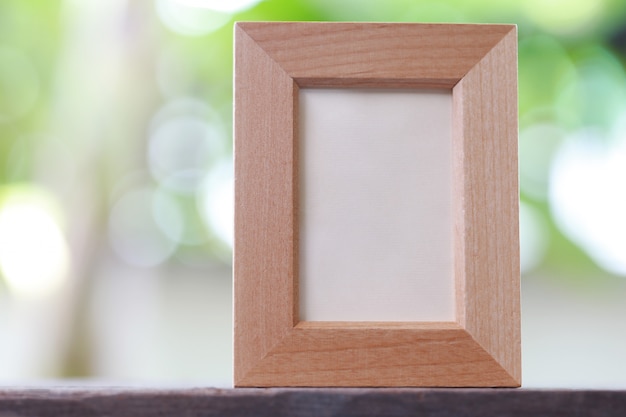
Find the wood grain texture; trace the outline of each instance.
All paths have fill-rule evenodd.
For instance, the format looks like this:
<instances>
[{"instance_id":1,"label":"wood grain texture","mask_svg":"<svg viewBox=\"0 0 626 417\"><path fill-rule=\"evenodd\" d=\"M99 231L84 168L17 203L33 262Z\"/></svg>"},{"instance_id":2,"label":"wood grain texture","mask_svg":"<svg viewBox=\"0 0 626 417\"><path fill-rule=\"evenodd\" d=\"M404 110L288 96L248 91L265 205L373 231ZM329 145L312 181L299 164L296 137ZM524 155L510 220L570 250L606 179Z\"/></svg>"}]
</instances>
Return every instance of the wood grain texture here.
<instances>
[{"instance_id":1,"label":"wood grain texture","mask_svg":"<svg viewBox=\"0 0 626 417\"><path fill-rule=\"evenodd\" d=\"M235 237L234 288L235 386L520 386L519 288L518 240L516 28L509 25L334 24L326 23L245 23L235 26ZM297 102L299 88L320 86L358 87L453 87L454 268L457 292L457 323L299 323L297 312L298 231Z\"/></svg>"},{"instance_id":2,"label":"wood grain texture","mask_svg":"<svg viewBox=\"0 0 626 417\"><path fill-rule=\"evenodd\" d=\"M519 200L517 154L517 46L516 31L512 30L454 87L453 94L453 133L458 155L455 177L462 183L456 187L463 199L455 214L457 221L455 226L458 258L457 266L459 322L510 374L513 382L521 383L520 285L519 234Z\"/></svg>"},{"instance_id":3,"label":"wood grain texture","mask_svg":"<svg viewBox=\"0 0 626 417\"><path fill-rule=\"evenodd\" d=\"M236 28L235 73L235 170L235 225L234 294L234 332L235 380L239 381L251 369L290 331L295 322L294 312L296 307L295 286L296 239L295 230L297 209L294 205L294 140L295 124L294 117L294 98L297 94L297 87L289 76L253 41L240 29Z\"/></svg>"},{"instance_id":4,"label":"wood grain texture","mask_svg":"<svg viewBox=\"0 0 626 417\"><path fill-rule=\"evenodd\" d=\"M187 389L129 389L111 388L35 389L0 389L0 417L169 417L173 416L198 417L282 417L372 417L377 416L396 417L413 416L436 417L480 417L487 416L510 417L622 417L626 408L626 391L588 391L505 389L281 389L245 389L229 390L205 388Z\"/></svg>"},{"instance_id":5,"label":"wood grain texture","mask_svg":"<svg viewBox=\"0 0 626 417\"><path fill-rule=\"evenodd\" d=\"M339 23L329 22L309 24L298 22L274 22L270 24L259 22L241 22L237 24L301 86L347 87L351 86L364 87L433 87L452 88L474 66L480 61L503 36L511 30L511 25L459 25L380 23Z\"/></svg>"},{"instance_id":6,"label":"wood grain texture","mask_svg":"<svg viewBox=\"0 0 626 417\"><path fill-rule=\"evenodd\" d=\"M480 385L493 386L507 386L510 382L510 377L482 347L478 345L468 333L453 322L437 325L432 328L414 328L410 325L380 323L367 327L330 323L317 326L313 323L305 326L297 326L259 365L256 369L248 374L247 383L263 386L270 382L278 386L352 386L369 387L422 385L427 386L469 386L478 385L476 375L480 373Z\"/></svg>"}]
</instances>

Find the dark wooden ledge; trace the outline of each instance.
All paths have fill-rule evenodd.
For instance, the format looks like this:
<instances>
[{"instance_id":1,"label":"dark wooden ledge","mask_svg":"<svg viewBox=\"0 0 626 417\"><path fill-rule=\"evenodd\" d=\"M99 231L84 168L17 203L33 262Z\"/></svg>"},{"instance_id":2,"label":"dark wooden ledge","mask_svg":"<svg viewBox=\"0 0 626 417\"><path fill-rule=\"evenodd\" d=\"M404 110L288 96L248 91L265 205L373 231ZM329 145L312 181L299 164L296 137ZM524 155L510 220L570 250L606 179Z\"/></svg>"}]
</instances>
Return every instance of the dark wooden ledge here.
<instances>
[{"instance_id":1,"label":"dark wooden ledge","mask_svg":"<svg viewBox=\"0 0 626 417\"><path fill-rule=\"evenodd\" d=\"M626 391L535 390L517 389L211 389L207 388L164 390L153 389L91 388L7 389L0 388L0 417L45 417L52 416L75 417L166 417L287 416L291 417L410 416L435 416L439 417L490 416L506 417L529 416L603 416L626 416Z\"/></svg>"}]
</instances>

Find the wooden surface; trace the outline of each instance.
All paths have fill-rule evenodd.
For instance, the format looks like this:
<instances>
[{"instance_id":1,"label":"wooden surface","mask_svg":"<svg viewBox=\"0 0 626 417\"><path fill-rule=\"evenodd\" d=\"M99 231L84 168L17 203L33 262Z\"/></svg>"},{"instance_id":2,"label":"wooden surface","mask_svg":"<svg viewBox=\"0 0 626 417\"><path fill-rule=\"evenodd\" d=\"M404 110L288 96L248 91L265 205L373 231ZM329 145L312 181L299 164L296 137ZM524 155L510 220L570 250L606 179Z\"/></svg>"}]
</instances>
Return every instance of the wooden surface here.
<instances>
[{"instance_id":1,"label":"wooden surface","mask_svg":"<svg viewBox=\"0 0 626 417\"><path fill-rule=\"evenodd\" d=\"M492 49L495 44L513 28L509 25L459 25L380 23L323 23L307 24L299 22L274 22L270 24L255 22L239 22L237 27L244 31L301 86L347 87L351 86L368 87L434 87L451 88Z\"/></svg>"},{"instance_id":2,"label":"wooden surface","mask_svg":"<svg viewBox=\"0 0 626 417\"><path fill-rule=\"evenodd\" d=\"M458 322L516 381L521 382L520 280L519 237L519 197L517 155L518 128L517 123L517 33L513 30L504 36L482 60L469 71L453 90L453 151L458 153L455 159L456 195L463 195L462 203L456 206L455 242L459 244L455 252L458 257L456 276L458 280Z\"/></svg>"},{"instance_id":3,"label":"wooden surface","mask_svg":"<svg viewBox=\"0 0 626 417\"><path fill-rule=\"evenodd\" d=\"M293 118L297 113L297 87L292 79L253 41L240 29L236 28L235 74L234 147L235 173L235 212L234 303L234 336L235 380L240 381L290 332L296 323L297 301L294 276L297 270L296 204L294 148L297 142L293 140L297 124Z\"/></svg>"},{"instance_id":4,"label":"wooden surface","mask_svg":"<svg viewBox=\"0 0 626 417\"><path fill-rule=\"evenodd\" d=\"M234 349L235 386L520 386L520 363L517 153L517 94L516 27L508 25L339 24L331 23L243 23L235 26L235 163ZM300 323L298 319L298 204L297 129L299 88L323 86L348 87L453 87L453 149L455 260L457 315L456 323L365 323L358 326L345 323Z\"/></svg>"},{"instance_id":5,"label":"wooden surface","mask_svg":"<svg viewBox=\"0 0 626 417\"><path fill-rule=\"evenodd\" d=\"M310 322L300 324L285 338L272 351L257 367L246 376L246 383L256 387L271 383L293 386L359 386L363 387L420 385L425 386L501 386L513 383L508 375L481 346L477 344L467 332L454 323L364 323L358 324L329 322L323 323Z\"/></svg>"},{"instance_id":6,"label":"wooden surface","mask_svg":"<svg viewBox=\"0 0 626 417\"><path fill-rule=\"evenodd\" d=\"M405 416L442 417L476 417L481 416L516 417L622 417L626 409L626 391L576 391L489 389L248 389L222 390L205 388L180 390L112 389L0 389L0 417L171 417L238 417L343 417L370 416L401 417Z\"/></svg>"}]
</instances>

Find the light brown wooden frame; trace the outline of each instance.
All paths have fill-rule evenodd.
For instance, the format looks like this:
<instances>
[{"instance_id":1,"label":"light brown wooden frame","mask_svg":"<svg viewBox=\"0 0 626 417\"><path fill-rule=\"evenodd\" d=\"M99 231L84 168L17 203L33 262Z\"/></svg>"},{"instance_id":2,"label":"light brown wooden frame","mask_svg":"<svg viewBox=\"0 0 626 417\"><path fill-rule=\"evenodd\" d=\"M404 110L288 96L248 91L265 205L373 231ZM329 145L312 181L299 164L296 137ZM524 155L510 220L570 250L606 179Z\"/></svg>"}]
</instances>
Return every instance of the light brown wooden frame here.
<instances>
[{"instance_id":1,"label":"light brown wooden frame","mask_svg":"<svg viewBox=\"0 0 626 417\"><path fill-rule=\"evenodd\" d=\"M243 22L235 24L235 244L234 267L234 385L241 386L519 386L521 382L517 146L517 49L516 26L510 25ZM454 263L457 309L455 322L300 322L298 315L298 89L305 87L443 88L452 90L453 110L452 142L453 176Z\"/></svg>"}]
</instances>

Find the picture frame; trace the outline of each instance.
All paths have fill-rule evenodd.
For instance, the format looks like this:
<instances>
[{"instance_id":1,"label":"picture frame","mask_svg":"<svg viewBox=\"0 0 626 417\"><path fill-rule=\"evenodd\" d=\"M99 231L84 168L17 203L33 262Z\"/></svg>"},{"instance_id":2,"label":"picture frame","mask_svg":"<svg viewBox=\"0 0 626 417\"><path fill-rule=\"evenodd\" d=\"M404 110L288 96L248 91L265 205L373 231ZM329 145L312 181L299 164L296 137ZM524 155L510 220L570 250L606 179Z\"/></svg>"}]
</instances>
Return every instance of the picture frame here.
<instances>
[{"instance_id":1,"label":"picture frame","mask_svg":"<svg viewBox=\"0 0 626 417\"><path fill-rule=\"evenodd\" d=\"M521 382L520 294L517 149L517 30L515 25L271 22L240 22L235 24L234 101L235 201L234 282L234 386L239 387L297 386L304 387L518 387ZM299 264L299 90L306 88L448 89L452 94L451 152L453 256L455 320L440 322L299 321Z\"/></svg>"}]
</instances>

